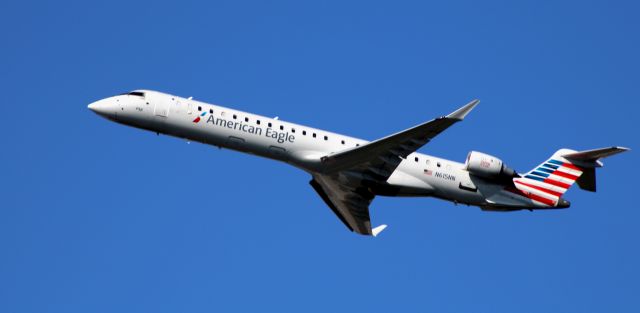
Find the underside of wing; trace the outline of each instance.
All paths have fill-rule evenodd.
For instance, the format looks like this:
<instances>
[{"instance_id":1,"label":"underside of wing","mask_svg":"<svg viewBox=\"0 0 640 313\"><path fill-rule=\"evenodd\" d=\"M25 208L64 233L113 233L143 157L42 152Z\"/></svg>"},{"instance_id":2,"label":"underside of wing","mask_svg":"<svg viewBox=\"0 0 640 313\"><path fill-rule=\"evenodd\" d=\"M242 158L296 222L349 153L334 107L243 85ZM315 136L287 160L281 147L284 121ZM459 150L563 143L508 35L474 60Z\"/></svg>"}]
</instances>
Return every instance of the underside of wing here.
<instances>
[{"instance_id":1,"label":"underside of wing","mask_svg":"<svg viewBox=\"0 0 640 313\"><path fill-rule=\"evenodd\" d=\"M374 197L372 193L361 187L357 187L353 188L338 182L338 180L328 176L320 175L314 175L314 177L310 182L311 185L336 215L350 230L363 235L373 235L369 213L369 206Z\"/></svg>"}]
</instances>

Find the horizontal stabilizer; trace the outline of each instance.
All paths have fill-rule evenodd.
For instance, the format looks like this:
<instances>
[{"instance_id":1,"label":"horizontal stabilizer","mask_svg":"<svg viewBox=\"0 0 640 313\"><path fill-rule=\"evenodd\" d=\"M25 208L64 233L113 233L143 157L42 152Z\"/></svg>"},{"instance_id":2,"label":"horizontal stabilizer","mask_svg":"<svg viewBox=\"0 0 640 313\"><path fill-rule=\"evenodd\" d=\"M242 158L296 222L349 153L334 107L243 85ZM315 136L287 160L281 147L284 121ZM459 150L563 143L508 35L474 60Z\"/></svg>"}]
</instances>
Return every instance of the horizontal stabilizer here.
<instances>
[{"instance_id":1,"label":"horizontal stabilizer","mask_svg":"<svg viewBox=\"0 0 640 313\"><path fill-rule=\"evenodd\" d=\"M568 159L586 162L593 162L599 160L597 159L608 157L620 153L630 150L628 148L622 147L618 147L614 146L614 147L603 148L583 151L575 152L563 155L562 156Z\"/></svg>"},{"instance_id":2,"label":"horizontal stabilizer","mask_svg":"<svg viewBox=\"0 0 640 313\"><path fill-rule=\"evenodd\" d=\"M581 169L583 172L576 182L581 189L588 191L595 192L596 190L596 173L595 168L604 166L600 160L602 158L604 158L630 150L628 148L615 146L613 147L604 148L582 151L574 152L562 155L566 159L582 167Z\"/></svg>"}]
</instances>

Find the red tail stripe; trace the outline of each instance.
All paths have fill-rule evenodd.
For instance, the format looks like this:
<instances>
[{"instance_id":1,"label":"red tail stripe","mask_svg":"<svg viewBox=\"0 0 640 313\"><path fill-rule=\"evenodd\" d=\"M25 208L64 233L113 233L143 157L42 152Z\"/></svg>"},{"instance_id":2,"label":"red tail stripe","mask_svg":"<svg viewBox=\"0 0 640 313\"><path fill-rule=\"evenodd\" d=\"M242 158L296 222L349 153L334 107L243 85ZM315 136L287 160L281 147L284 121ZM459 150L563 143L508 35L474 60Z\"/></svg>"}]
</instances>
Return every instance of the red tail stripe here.
<instances>
[{"instance_id":1,"label":"red tail stripe","mask_svg":"<svg viewBox=\"0 0 640 313\"><path fill-rule=\"evenodd\" d=\"M521 190L511 187L513 186L509 186L504 189L506 190L513 193L542 203L546 204L550 206L554 206L555 205L555 201L546 198L530 193L526 193Z\"/></svg>"},{"instance_id":2,"label":"red tail stripe","mask_svg":"<svg viewBox=\"0 0 640 313\"><path fill-rule=\"evenodd\" d=\"M555 204L555 201L549 199L533 194L529 194L529 198L536 201L552 206L556 205Z\"/></svg>"},{"instance_id":3,"label":"red tail stripe","mask_svg":"<svg viewBox=\"0 0 640 313\"><path fill-rule=\"evenodd\" d=\"M585 171L579 167L576 166L570 163L566 163L566 162L561 166L571 169L579 171Z\"/></svg>"},{"instance_id":4,"label":"red tail stripe","mask_svg":"<svg viewBox=\"0 0 640 313\"><path fill-rule=\"evenodd\" d=\"M570 179L575 181L576 180L578 179L578 176L556 170L556 171L553 172L552 175L555 175Z\"/></svg>"},{"instance_id":5,"label":"red tail stripe","mask_svg":"<svg viewBox=\"0 0 640 313\"><path fill-rule=\"evenodd\" d=\"M567 189L571 186L568 184L564 183L547 178L546 180L545 178L543 182L548 183L555 186L561 187L565 189Z\"/></svg>"},{"instance_id":6,"label":"red tail stripe","mask_svg":"<svg viewBox=\"0 0 640 313\"><path fill-rule=\"evenodd\" d=\"M532 188L536 189L543 192L559 197L563 194L559 192L558 192L542 187L518 181L517 180L513 182Z\"/></svg>"}]
</instances>

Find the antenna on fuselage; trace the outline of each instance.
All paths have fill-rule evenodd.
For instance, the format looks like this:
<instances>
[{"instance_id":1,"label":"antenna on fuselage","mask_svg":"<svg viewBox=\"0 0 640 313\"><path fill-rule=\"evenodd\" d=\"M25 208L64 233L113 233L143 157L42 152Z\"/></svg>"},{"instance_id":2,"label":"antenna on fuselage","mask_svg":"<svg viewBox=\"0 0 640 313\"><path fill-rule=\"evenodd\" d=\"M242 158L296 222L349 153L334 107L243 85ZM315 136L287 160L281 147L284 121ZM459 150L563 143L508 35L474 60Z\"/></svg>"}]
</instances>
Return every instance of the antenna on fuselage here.
<instances>
[{"instance_id":1,"label":"antenna on fuselage","mask_svg":"<svg viewBox=\"0 0 640 313\"><path fill-rule=\"evenodd\" d=\"M277 116L273 118L275 119L273 120L278 120L279 118L279 116Z\"/></svg>"},{"instance_id":2,"label":"antenna on fuselage","mask_svg":"<svg viewBox=\"0 0 640 313\"><path fill-rule=\"evenodd\" d=\"M191 96L186 99L191 100L193 99L193 96Z\"/></svg>"}]
</instances>

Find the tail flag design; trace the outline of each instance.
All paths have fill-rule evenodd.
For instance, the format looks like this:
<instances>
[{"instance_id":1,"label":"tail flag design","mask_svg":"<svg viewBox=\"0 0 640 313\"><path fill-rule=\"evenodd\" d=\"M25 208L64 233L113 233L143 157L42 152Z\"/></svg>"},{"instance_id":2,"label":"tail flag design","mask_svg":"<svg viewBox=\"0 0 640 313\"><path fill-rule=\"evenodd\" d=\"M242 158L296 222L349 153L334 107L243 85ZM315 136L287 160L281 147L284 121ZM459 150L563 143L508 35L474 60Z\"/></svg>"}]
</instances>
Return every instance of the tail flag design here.
<instances>
[{"instance_id":1,"label":"tail flag design","mask_svg":"<svg viewBox=\"0 0 640 313\"><path fill-rule=\"evenodd\" d=\"M509 190L532 200L540 205L549 206L556 206L561 197L579 178L583 174L584 169L574 164L560 155L575 151L563 149L556 153L549 159L521 177L513 179L515 187Z\"/></svg>"},{"instance_id":2,"label":"tail flag design","mask_svg":"<svg viewBox=\"0 0 640 313\"><path fill-rule=\"evenodd\" d=\"M561 197L574 183L578 182L581 188L586 190L595 191L595 168L603 166L599 159L630 150L628 148L620 147L612 147L578 152L570 149L563 149L559 150L549 159L524 175L524 176L513 179L514 185L506 188L507 191L514 193L532 200L535 205L539 206L560 207L559 203L562 204ZM588 174L583 177L584 173Z\"/></svg>"}]
</instances>

